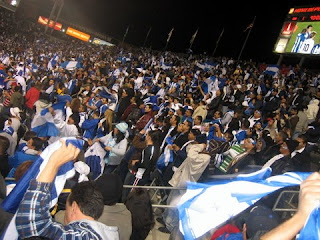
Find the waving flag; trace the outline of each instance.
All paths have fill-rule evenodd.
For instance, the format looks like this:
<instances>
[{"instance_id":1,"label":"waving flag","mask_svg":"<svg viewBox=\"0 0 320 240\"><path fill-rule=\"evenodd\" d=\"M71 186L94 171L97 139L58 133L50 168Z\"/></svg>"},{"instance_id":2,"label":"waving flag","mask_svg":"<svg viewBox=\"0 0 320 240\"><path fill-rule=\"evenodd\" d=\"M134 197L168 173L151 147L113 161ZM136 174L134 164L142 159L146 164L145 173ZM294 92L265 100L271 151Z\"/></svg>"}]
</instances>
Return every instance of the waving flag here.
<instances>
[{"instance_id":1,"label":"waving flag","mask_svg":"<svg viewBox=\"0 0 320 240\"><path fill-rule=\"evenodd\" d=\"M168 146L173 144L172 139L171 137L167 137L166 141L168 144L165 148L163 152L160 156L157 162L157 169L159 169L161 171L165 170L169 163L173 162L173 151L168 148Z\"/></svg>"},{"instance_id":2,"label":"waving flag","mask_svg":"<svg viewBox=\"0 0 320 240\"><path fill-rule=\"evenodd\" d=\"M53 117L49 111L49 107L40 112L40 114L35 116L32 121L31 124L32 131L36 132L38 137L55 137L59 135L59 131L57 127L55 126ZM64 119L65 117L65 108L66 102L61 102L54 104L51 106L59 117L59 118Z\"/></svg>"},{"instance_id":3,"label":"waving flag","mask_svg":"<svg viewBox=\"0 0 320 240\"><path fill-rule=\"evenodd\" d=\"M59 61L59 56L56 54L55 54L48 63L47 67L50 71L51 70L56 66L58 59Z\"/></svg>"},{"instance_id":4,"label":"waving flag","mask_svg":"<svg viewBox=\"0 0 320 240\"><path fill-rule=\"evenodd\" d=\"M50 145L43 151L38 159L34 161L34 162L26 173L17 184L1 205L4 210L8 212L15 213L25 193L28 188L30 180L37 178L44 168L48 162L51 156L61 145L61 141L57 141ZM57 203L59 195L63 189L65 184L66 180L73 177L75 173L73 162L71 161L61 166L54 181L53 186L51 190L51 201L50 206L53 207ZM2 237L2 239L18 239L18 234L15 227L15 217L14 217L8 227L6 231ZM64 138L66 145L71 144L82 150L84 142L85 141L74 138Z\"/></svg>"},{"instance_id":5,"label":"waving flag","mask_svg":"<svg viewBox=\"0 0 320 240\"><path fill-rule=\"evenodd\" d=\"M196 31L192 36L190 42L190 46L192 46L197 35L198 31L198 28Z\"/></svg>"},{"instance_id":6,"label":"waving flag","mask_svg":"<svg viewBox=\"0 0 320 240\"><path fill-rule=\"evenodd\" d=\"M269 65L266 69L264 73L275 77L278 75L279 71L279 66L277 65Z\"/></svg>"},{"instance_id":7,"label":"waving flag","mask_svg":"<svg viewBox=\"0 0 320 240\"><path fill-rule=\"evenodd\" d=\"M281 188L289 186L298 185L310 175L310 173L299 173L289 172L281 175L270 177L271 171L270 167L254 173L241 175L232 180L223 180L205 184L195 183L188 183L187 192L183 195L178 207L180 224L180 230L184 235L186 240L198 238L210 230L215 228L222 224L232 217L236 215L252 205L261 198Z\"/></svg>"},{"instance_id":8,"label":"waving flag","mask_svg":"<svg viewBox=\"0 0 320 240\"><path fill-rule=\"evenodd\" d=\"M77 68L81 68L83 67L81 63L82 62L74 61L66 61L60 64L61 67L66 69L69 70L73 70Z\"/></svg>"},{"instance_id":9,"label":"waving flag","mask_svg":"<svg viewBox=\"0 0 320 240\"><path fill-rule=\"evenodd\" d=\"M174 30L174 28L172 28L170 32L168 34L167 43L170 41L172 34Z\"/></svg>"},{"instance_id":10,"label":"waving flag","mask_svg":"<svg viewBox=\"0 0 320 240\"><path fill-rule=\"evenodd\" d=\"M106 152L99 142L96 142L88 148L84 155L86 164L90 167L92 175L93 180L95 180L100 177L103 173L105 165L104 156L105 158Z\"/></svg>"}]
</instances>

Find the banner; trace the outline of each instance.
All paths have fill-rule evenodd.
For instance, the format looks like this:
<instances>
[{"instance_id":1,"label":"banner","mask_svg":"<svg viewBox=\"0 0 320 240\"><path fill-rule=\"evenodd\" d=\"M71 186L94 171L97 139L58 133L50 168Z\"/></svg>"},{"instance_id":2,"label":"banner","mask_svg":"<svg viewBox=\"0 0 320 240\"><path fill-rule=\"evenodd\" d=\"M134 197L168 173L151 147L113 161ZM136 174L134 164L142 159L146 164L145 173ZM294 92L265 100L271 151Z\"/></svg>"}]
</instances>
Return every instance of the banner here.
<instances>
[{"instance_id":1,"label":"banner","mask_svg":"<svg viewBox=\"0 0 320 240\"><path fill-rule=\"evenodd\" d=\"M70 27L68 27L66 33L66 34L79 39L83 41L88 42L90 38L90 35L89 35L78 30L74 29Z\"/></svg>"},{"instance_id":2,"label":"banner","mask_svg":"<svg viewBox=\"0 0 320 240\"><path fill-rule=\"evenodd\" d=\"M115 45L111 43L100 39L98 38L94 38L92 43L98 45L99 45L113 46Z\"/></svg>"},{"instance_id":3,"label":"banner","mask_svg":"<svg viewBox=\"0 0 320 240\"><path fill-rule=\"evenodd\" d=\"M52 20L51 19L48 26L51 28L53 28L58 31L61 31L62 28L62 24L57 22L54 25L54 21ZM48 23L48 21L49 19L42 16L39 16L38 20L38 24L39 23L43 25L47 25Z\"/></svg>"}]
</instances>

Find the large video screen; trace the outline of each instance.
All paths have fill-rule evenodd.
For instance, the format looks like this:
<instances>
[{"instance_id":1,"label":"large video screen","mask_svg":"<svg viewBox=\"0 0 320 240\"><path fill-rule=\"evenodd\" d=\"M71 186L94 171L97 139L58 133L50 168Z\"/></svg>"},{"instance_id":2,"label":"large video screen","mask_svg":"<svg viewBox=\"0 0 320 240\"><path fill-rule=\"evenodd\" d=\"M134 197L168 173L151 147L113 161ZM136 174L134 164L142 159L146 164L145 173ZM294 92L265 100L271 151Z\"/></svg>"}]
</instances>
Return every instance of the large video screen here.
<instances>
[{"instance_id":1,"label":"large video screen","mask_svg":"<svg viewBox=\"0 0 320 240\"><path fill-rule=\"evenodd\" d=\"M294 28L293 32L286 48L286 52L306 54L320 54L320 22L297 22Z\"/></svg>"},{"instance_id":2,"label":"large video screen","mask_svg":"<svg viewBox=\"0 0 320 240\"><path fill-rule=\"evenodd\" d=\"M284 23L282 27L277 41L275 45L274 52L278 53L293 54L297 54L320 55L320 7L301 7L299 8L294 8L290 9L287 19Z\"/></svg>"}]
</instances>

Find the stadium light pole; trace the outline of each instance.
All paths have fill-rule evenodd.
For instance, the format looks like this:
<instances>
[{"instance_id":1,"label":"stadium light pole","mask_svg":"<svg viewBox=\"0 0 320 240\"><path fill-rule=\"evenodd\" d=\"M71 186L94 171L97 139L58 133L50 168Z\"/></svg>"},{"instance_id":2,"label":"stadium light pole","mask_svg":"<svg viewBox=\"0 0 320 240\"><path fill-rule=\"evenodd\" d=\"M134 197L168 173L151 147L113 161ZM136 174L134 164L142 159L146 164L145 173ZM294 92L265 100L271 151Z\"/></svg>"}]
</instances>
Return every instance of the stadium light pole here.
<instances>
[{"instance_id":1,"label":"stadium light pole","mask_svg":"<svg viewBox=\"0 0 320 240\"><path fill-rule=\"evenodd\" d=\"M52 28L50 33L51 35L54 29L54 27L60 16L62 9L64 5L64 0L60 0L59 2L60 6L58 12L58 13L53 23L53 28Z\"/></svg>"},{"instance_id":2,"label":"stadium light pole","mask_svg":"<svg viewBox=\"0 0 320 240\"><path fill-rule=\"evenodd\" d=\"M55 11L57 6L57 2L59 1L55 0L54 0L54 4L49 17L47 24L45 28L45 34L47 32L48 28L49 25L51 20L53 17L53 15Z\"/></svg>"},{"instance_id":3,"label":"stadium light pole","mask_svg":"<svg viewBox=\"0 0 320 240\"><path fill-rule=\"evenodd\" d=\"M248 33L244 43L240 52L237 60L239 61L240 58L244 49L248 39L250 35L250 34L255 22L256 16L255 16L252 23L249 25L245 31L249 28L249 32Z\"/></svg>"}]
</instances>

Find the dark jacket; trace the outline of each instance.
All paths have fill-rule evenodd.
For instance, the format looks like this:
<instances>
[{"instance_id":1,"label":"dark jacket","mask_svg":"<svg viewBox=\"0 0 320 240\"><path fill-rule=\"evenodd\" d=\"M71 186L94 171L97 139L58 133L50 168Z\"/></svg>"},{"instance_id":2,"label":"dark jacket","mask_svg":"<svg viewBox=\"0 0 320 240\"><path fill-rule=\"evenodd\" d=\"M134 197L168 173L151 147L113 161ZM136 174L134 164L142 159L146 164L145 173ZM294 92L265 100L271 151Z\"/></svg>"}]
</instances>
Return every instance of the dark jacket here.
<instances>
[{"instance_id":1,"label":"dark jacket","mask_svg":"<svg viewBox=\"0 0 320 240\"><path fill-rule=\"evenodd\" d=\"M270 166L272 170L272 176L276 175L280 175L287 172L294 171L294 165L292 160L290 156L291 155L286 155L288 156L285 156L276 161Z\"/></svg>"}]
</instances>

